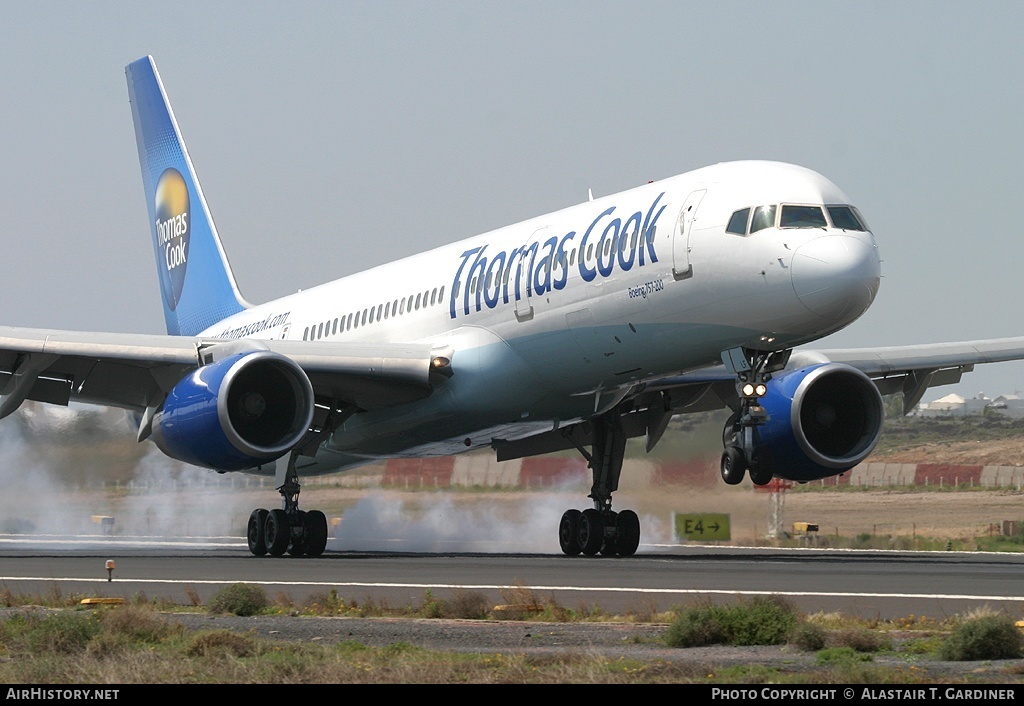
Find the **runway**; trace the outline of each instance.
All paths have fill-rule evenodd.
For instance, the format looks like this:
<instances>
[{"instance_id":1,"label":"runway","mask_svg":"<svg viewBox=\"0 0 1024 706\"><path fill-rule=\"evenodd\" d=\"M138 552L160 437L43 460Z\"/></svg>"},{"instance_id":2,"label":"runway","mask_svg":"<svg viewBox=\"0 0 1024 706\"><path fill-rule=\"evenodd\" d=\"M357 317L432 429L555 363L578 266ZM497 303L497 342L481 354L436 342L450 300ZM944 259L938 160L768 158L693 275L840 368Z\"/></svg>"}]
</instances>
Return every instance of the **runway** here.
<instances>
[{"instance_id":1,"label":"runway","mask_svg":"<svg viewBox=\"0 0 1024 706\"><path fill-rule=\"evenodd\" d=\"M560 554L496 554L467 551L416 553L400 550L330 552L317 559L252 557L241 538L215 537L177 539L0 535L0 585L17 594L132 598L139 595L186 605L198 598L204 601L225 585L242 582L262 584L272 598L283 596L297 604L316 594L334 591L345 600L370 601L395 607L421 604L427 591L440 599L459 591L483 593L496 605L530 596L569 608L596 606L613 613L661 611L703 601L732 601L757 595L783 595L805 613L836 611L865 618L896 618L911 615L941 618L986 606L1024 617L1024 555L974 552L912 552L643 545L633 558L567 557ZM108 582L107 559L116 563Z\"/></svg>"}]
</instances>

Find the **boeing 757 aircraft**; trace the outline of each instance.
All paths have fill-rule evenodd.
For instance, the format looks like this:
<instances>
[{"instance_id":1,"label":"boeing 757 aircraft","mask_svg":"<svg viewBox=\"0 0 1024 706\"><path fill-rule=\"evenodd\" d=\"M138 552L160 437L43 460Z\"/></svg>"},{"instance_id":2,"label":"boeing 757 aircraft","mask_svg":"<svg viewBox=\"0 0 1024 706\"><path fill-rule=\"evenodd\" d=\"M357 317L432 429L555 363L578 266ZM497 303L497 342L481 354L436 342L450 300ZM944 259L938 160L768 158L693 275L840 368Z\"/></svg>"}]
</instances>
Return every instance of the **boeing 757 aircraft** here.
<instances>
[{"instance_id":1,"label":"boeing 757 aircraft","mask_svg":"<svg viewBox=\"0 0 1024 706\"><path fill-rule=\"evenodd\" d=\"M814 351L798 348L849 325L871 305L880 283L880 255L867 221L839 188L819 173L789 164L753 161L718 164L557 211L256 306L242 298L152 57L129 63L126 74L168 336L0 328L0 419L27 400L66 405L72 400L126 408L138 414L138 441L151 439L173 459L216 471L272 474L283 500L278 510L255 509L248 520L248 546L253 554L319 556L327 546L327 523L323 512L299 510L299 474L328 474L384 458L443 455L490 447L504 460L576 448L589 462L593 480L587 510L567 509L557 528L563 553L634 555L642 535L636 512L612 509L627 438L644 437L648 452L657 444L673 414L724 408L733 410L723 433L722 475L724 482L765 484L775 477L802 482L844 473L865 459L876 445L883 423L882 394L901 392L908 411L929 386L956 382L977 363L1024 358L1024 338L888 348Z\"/></svg>"}]
</instances>

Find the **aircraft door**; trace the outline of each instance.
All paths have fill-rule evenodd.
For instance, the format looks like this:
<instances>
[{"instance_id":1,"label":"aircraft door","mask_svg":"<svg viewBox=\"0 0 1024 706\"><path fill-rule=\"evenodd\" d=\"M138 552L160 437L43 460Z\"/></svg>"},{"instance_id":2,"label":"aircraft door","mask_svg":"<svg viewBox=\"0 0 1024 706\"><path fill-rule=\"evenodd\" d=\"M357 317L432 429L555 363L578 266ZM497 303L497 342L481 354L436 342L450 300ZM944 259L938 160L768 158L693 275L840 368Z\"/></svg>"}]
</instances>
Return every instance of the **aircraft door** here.
<instances>
[{"instance_id":1,"label":"aircraft door","mask_svg":"<svg viewBox=\"0 0 1024 706\"><path fill-rule=\"evenodd\" d=\"M673 275L676 280L686 279L693 276L693 269L690 260L690 251L689 242L690 232L696 219L697 210L706 192L702 189L693 191L686 199L681 209L673 236Z\"/></svg>"},{"instance_id":2,"label":"aircraft door","mask_svg":"<svg viewBox=\"0 0 1024 706\"><path fill-rule=\"evenodd\" d=\"M534 293L535 270L539 267L543 267L541 248L542 237L548 231L546 226L535 231L527 242L514 257L509 276L509 293L515 300L515 316L517 321L524 322L533 319L534 315L533 297Z\"/></svg>"}]
</instances>

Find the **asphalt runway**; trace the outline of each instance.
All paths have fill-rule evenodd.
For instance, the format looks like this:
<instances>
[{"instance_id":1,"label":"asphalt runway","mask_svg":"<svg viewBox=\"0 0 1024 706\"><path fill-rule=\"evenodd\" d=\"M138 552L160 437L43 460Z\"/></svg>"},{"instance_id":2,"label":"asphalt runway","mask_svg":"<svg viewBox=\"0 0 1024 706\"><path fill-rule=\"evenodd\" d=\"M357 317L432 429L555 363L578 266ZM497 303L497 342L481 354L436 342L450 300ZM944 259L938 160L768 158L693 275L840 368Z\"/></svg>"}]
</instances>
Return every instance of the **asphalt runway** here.
<instances>
[{"instance_id":1,"label":"asphalt runway","mask_svg":"<svg viewBox=\"0 0 1024 706\"><path fill-rule=\"evenodd\" d=\"M336 591L340 597L398 607L421 604L427 591L442 599L460 591L484 593L495 605L519 601L528 595L569 608L596 606L615 613L660 611L707 601L733 601L768 594L784 596L804 612L833 611L866 618L895 618L912 615L941 618L986 606L1024 618L1024 555L974 552L912 552L643 545L633 558L567 557L560 554L489 554L469 552L329 551L319 559L250 556L241 537L174 539L0 535L0 585L17 594L132 598L140 594L188 605L196 595L204 601L225 585L242 582L262 584L273 599L280 594L298 604L315 594ZM116 563L108 582L107 559Z\"/></svg>"}]
</instances>

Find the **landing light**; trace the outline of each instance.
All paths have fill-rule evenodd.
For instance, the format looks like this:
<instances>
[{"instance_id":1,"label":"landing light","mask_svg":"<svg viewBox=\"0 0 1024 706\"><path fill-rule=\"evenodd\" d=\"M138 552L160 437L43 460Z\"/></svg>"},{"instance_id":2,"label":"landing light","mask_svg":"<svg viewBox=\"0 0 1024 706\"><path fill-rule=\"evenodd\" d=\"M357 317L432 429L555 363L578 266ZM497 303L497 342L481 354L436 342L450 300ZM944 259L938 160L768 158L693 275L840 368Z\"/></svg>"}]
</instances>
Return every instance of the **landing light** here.
<instances>
[{"instance_id":1,"label":"landing light","mask_svg":"<svg viewBox=\"0 0 1024 706\"><path fill-rule=\"evenodd\" d=\"M766 386L762 383L746 383L741 387L741 392L744 397L763 397L766 393Z\"/></svg>"},{"instance_id":2,"label":"landing light","mask_svg":"<svg viewBox=\"0 0 1024 706\"><path fill-rule=\"evenodd\" d=\"M430 363L431 371L440 375L450 378L453 374L450 358L438 355L431 358Z\"/></svg>"}]
</instances>

